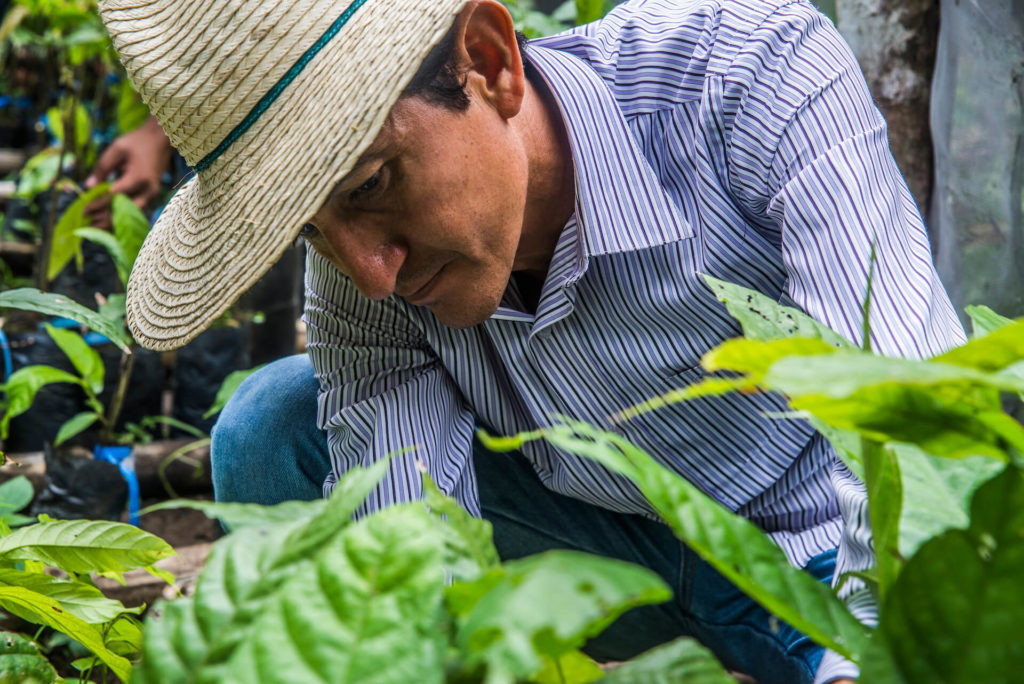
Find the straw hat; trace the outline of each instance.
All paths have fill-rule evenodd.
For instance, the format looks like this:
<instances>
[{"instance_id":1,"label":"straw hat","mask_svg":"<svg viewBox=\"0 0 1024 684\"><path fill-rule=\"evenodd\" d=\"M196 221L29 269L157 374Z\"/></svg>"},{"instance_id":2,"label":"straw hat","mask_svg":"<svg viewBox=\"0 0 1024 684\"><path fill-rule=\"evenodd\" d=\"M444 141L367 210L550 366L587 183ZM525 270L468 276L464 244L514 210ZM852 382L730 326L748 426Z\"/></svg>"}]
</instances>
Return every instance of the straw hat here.
<instances>
[{"instance_id":1,"label":"straw hat","mask_svg":"<svg viewBox=\"0 0 1024 684\"><path fill-rule=\"evenodd\" d=\"M198 173L171 200L149 235L136 262L128 286L128 323L136 339L145 347L160 350L178 348L199 334L272 266L379 131L387 114L434 44L442 39L466 0L100 0L100 12L132 81L176 148Z\"/></svg>"}]
</instances>

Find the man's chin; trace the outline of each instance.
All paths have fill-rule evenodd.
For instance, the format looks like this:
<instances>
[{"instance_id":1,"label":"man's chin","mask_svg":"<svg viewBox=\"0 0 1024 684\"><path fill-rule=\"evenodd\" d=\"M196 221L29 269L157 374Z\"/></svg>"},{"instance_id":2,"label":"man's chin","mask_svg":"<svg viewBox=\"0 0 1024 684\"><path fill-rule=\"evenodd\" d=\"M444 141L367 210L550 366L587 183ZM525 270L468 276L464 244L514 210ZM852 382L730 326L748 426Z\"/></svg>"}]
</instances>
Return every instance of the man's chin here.
<instances>
[{"instance_id":1,"label":"man's chin","mask_svg":"<svg viewBox=\"0 0 1024 684\"><path fill-rule=\"evenodd\" d=\"M476 306L464 305L460 307L451 307L441 303L428 307L439 321L446 327L453 329L466 329L483 323L493 315L498 307L500 299L492 305L480 303Z\"/></svg>"}]
</instances>

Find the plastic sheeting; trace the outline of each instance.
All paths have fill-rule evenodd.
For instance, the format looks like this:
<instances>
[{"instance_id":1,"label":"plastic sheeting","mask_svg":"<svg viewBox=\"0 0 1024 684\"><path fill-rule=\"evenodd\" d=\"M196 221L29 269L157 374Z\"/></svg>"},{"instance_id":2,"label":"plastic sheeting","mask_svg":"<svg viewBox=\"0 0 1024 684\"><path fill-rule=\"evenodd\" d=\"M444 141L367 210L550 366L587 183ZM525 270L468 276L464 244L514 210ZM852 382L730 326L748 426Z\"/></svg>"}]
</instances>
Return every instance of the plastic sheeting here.
<instances>
[{"instance_id":1,"label":"plastic sheeting","mask_svg":"<svg viewBox=\"0 0 1024 684\"><path fill-rule=\"evenodd\" d=\"M958 311L968 304L985 304L1007 316L1024 316L1024 0L942 0L939 48L931 104L931 121L936 157L936 184L930 219L936 265Z\"/></svg>"}]
</instances>

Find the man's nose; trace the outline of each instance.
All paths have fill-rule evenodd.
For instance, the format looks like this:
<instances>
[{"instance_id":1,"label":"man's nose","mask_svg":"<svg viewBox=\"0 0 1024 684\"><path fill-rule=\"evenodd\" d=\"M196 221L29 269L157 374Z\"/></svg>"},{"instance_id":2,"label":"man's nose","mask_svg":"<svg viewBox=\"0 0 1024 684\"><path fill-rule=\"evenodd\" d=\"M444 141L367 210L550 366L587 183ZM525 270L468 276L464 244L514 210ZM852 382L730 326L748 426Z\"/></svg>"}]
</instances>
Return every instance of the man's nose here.
<instances>
[{"instance_id":1,"label":"man's nose","mask_svg":"<svg viewBox=\"0 0 1024 684\"><path fill-rule=\"evenodd\" d=\"M365 296L374 300L384 299L394 292L399 271L404 263L409 250L403 244L371 227L350 224L329 231L325 237L333 252L338 266L353 282L359 291Z\"/></svg>"}]
</instances>

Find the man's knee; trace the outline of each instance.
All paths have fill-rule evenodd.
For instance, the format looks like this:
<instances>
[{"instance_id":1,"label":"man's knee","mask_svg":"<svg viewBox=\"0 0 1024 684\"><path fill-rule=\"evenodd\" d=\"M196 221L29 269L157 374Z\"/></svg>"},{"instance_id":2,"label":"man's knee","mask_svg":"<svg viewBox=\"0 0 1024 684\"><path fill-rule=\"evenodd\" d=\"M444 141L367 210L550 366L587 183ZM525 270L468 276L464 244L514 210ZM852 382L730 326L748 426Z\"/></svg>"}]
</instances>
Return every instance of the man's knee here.
<instances>
[{"instance_id":1,"label":"man's knee","mask_svg":"<svg viewBox=\"0 0 1024 684\"><path fill-rule=\"evenodd\" d=\"M254 373L240 385L221 413L212 432L211 463L215 494L218 500L269 503L296 498L311 498L322 483L326 444L322 432L316 427L317 383L307 357L300 355L275 361ZM321 480L311 487L305 480Z\"/></svg>"}]
</instances>

